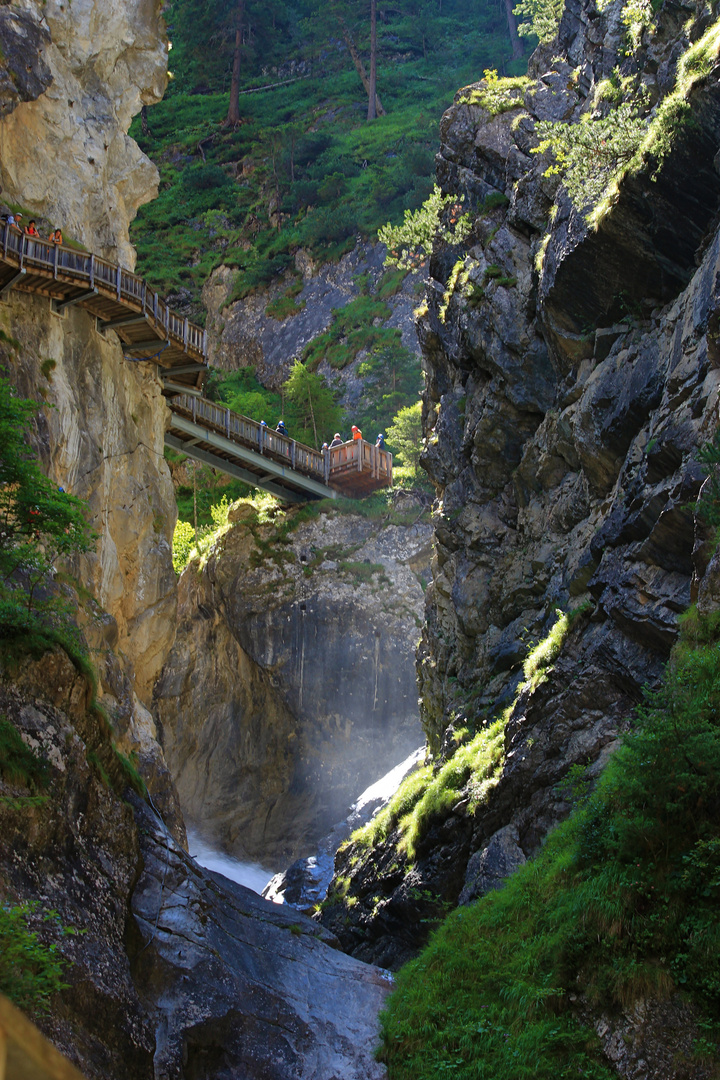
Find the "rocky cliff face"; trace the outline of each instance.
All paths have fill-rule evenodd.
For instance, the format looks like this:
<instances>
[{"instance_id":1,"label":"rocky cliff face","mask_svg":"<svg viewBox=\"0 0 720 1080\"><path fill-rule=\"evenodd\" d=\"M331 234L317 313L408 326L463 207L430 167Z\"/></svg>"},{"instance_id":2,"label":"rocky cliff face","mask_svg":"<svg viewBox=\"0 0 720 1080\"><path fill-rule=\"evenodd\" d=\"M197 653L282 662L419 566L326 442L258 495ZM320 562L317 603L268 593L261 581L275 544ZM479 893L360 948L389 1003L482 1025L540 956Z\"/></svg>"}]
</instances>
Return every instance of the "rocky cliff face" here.
<instances>
[{"instance_id":1,"label":"rocky cliff face","mask_svg":"<svg viewBox=\"0 0 720 1080\"><path fill-rule=\"evenodd\" d=\"M404 524L368 520L356 515L324 513L283 534L274 523L259 524L256 510L240 503L233 526L212 549L202 570L192 562L180 579L178 635L156 690L155 702L165 749L188 823L198 827L228 851L278 866L308 849L341 818L362 789L402 759L421 742L413 661L423 602L422 579L429 571L431 528L423 519L423 505L405 496Z\"/></svg>"},{"instance_id":2,"label":"rocky cliff face","mask_svg":"<svg viewBox=\"0 0 720 1080\"><path fill-rule=\"evenodd\" d=\"M333 310L342 308L362 293L358 278L363 277L367 287L375 291L383 275L384 246L358 243L354 250L341 258L338 264L318 265L302 250L295 257L296 273L302 276L302 288L295 298L297 314L279 320L265 313L269 303L281 296L293 279L275 285L267 292L255 293L240 301L230 302L236 271L222 266L211 274L203 290L203 303L207 309L210 338L210 363L228 371L250 364L255 367L260 381L267 386L277 388L286 380L295 359L301 356L305 346L329 327L333 319ZM391 312L383 327L399 329L403 346L417 354L420 350L412 311L418 302L416 281L409 276L398 293L386 298ZM363 359L363 353L339 373L324 361L318 370L330 384L337 384L343 406L350 411L356 407L363 394L363 382L357 371Z\"/></svg>"},{"instance_id":3,"label":"rocky cliff face","mask_svg":"<svg viewBox=\"0 0 720 1080\"><path fill-rule=\"evenodd\" d=\"M66 234L82 242L89 249L133 269L136 255L128 240L128 226L139 206L156 195L158 180L157 169L126 134L131 120L141 106L161 99L166 84L167 44L159 3L127 0L110 5L98 0L51 1L44 4L29 2L21 12L3 7L0 29L2 81L7 88L0 119L0 180L5 198L63 228Z\"/></svg>"},{"instance_id":4,"label":"rocky cliff face","mask_svg":"<svg viewBox=\"0 0 720 1080\"><path fill-rule=\"evenodd\" d=\"M453 753L453 730L479 727L508 708L502 761L479 805L468 788L429 826L412 867L397 858L398 834L362 859L351 847L339 856L337 872L350 877L354 908L332 907L324 916L354 954L394 964L413 954L425 937L427 915L486 892L537 849L550 827L569 811L559 784L573 764L597 773L645 685L656 682L676 634L676 618L692 599L693 507L703 477L696 451L717 429L719 373L715 340L718 314L718 175L712 163L720 142L716 68L687 97L693 118L665 156L621 183L612 204L593 231L530 152L538 119L580 120L599 82L619 64L622 74L639 69L655 101L673 87L676 58L704 30L703 20L682 30L671 11L633 59L622 59L619 7L572 2L565 9L558 42L534 54L531 83L504 112L490 116L466 87L442 121L438 175L445 192L464 197L475 222L466 250L437 245L430 264L431 289L420 331L427 371L425 466L436 486L436 553L418 662L423 726L440 759ZM562 613L579 608L558 658L542 679L526 681L521 662ZM445 313L442 300L452 267L460 256L472 288L455 290Z\"/></svg>"},{"instance_id":5,"label":"rocky cliff face","mask_svg":"<svg viewBox=\"0 0 720 1080\"><path fill-rule=\"evenodd\" d=\"M153 1080L200 1080L226 1075L283 1080L381 1079L386 1071L373 1060L378 1012L391 984L386 975L338 952L333 938L297 912L287 912L223 878L203 871L190 859L155 811L127 788L95 716L88 712L88 686L60 652L27 667L13 687L0 686L0 709L35 754L46 762L47 785L42 795L32 794L22 780L0 780L0 853L3 902L39 901L41 911L55 910L58 920L43 921L39 911L34 926L42 943L58 945L67 988L53 997L50 1013L38 1019L43 1029L90 1080ZM70 927L83 932L64 936L60 927Z\"/></svg>"}]
</instances>

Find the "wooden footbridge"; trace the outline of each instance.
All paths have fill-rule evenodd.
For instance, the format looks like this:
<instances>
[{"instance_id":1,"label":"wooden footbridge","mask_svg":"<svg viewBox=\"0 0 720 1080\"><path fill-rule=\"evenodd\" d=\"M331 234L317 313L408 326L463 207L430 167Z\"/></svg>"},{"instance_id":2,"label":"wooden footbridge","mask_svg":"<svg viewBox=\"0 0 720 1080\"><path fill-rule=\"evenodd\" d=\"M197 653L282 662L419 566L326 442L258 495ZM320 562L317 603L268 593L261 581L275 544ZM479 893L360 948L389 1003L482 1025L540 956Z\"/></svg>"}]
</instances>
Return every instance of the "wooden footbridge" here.
<instances>
[{"instance_id":1,"label":"wooden footbridge","mask_svg":"<svg viewBox=\"0 0 720 1080\"><path fill-rule=\"evenodd\" d=\"M239 415L224 407L198 396L185 394L171 399L171 426L165 437L166 444L201 462L212 466L253 486L263 488L285 501L298 502L321 498L336 498L339 494L359 499L380 487L392 485L392 455L363 440L354 440L320 452L270 429L264 424Z\"/></svg>"},{"instance_id":2,"label":"wooden footbridge","mask_svg":"<svg viewBox=\"0 0 720 1080\"><path fill-rule=\"evenodd\" d=\"M156 362L172 416L170 428L165 434L165 444L248 484L268 491L285 501L298 502L343 494L357 499L392 482L392 455L360 439L322 452L312 449L200 396L207 369L207 331L174 312L142 278L93 254L25 235L18 228L5 223L0 234L0 301L12 289L47 296L54 312L61 317L73 306L79 305L95 316L100 333L116 332L127 360Z\"/></svg>"}]
</instances>

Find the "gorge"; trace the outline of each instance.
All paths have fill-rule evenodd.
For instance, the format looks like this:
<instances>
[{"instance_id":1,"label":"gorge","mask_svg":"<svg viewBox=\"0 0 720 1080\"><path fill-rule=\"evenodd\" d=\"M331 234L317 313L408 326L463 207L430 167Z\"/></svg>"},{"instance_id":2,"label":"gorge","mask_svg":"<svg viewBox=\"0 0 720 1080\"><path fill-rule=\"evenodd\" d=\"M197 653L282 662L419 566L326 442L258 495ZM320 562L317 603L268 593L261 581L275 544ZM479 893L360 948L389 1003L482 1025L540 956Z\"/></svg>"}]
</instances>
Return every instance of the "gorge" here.
<instances>
[{"instance_id":1,"label":"gorge","mask_svg":"<svg viewBox=\"0 0 720 1080\"><path fill-rule=\"evenodd\" d=\"M168 1080L572 1077L701 1080L718 1075L717 909L720 793L717 527L720 144L718 11L713 6L568 0L525 66L505 39L507 77L479 63L472 81L444 103L434 166L441 202L409 181L393 271L353 199L389 205L380 171L406 152L422 173L426 144L375 146L393 124L391 65L433 64L426 39L408 46L398 12L381 15L381 67L389 81L375 135L335 154L326 132L337 119L366 131L342 97L335 108L315 88L345 53L336 28L325 33L309 0L302 29L280 4L271 24L247 5L248 102L267 80L318 96L310 125L241 154L254 105L236 127L217 119L161 142L214 92L215 59L193 60L189 2L169 9L183 85L165 99L169 42L159 4L29 1L0 7L0 184L9 208L64 227L67 240L125 267L148 275L184 316L206 320L212 369L206 385L220 403L247 401L310 432L287 387L294 360L332 394L318 442L351 420L400 437L397 418L413 408L422 361L422 478L406 448L395 489L368 498L289 507L203 472L163 447L170 411L156 364L126 359L119 340L79 306L58 315L47 297L11 288L0 294L0 365L7 388L0 420L4 470L13 462L12 401L34 399L40 406L20 436L54 487L85 500L94 536L63 560L17 508L20 484L2 472L5 553L27 544L54 566L32 590L32 561L7 576L0 598L0 945L7 955L25 933L62 966L46 988L41 962L0 964L0 983L87 1078ZM229 856L287 874L284 904L271 903L188 856L187 832ZM426 742L416 768L366 825L333 831L362 791ZM253 60L252 37L268 42L277 24L319 46L311 61L279 54L275 72ZM301 864L340 842L328 895L316 905ZM177 510L192 536L179 571ZM471 16L449 3L452 32ZM31 637L44 610L51 639Z\"/></svg>"}]
</instances>

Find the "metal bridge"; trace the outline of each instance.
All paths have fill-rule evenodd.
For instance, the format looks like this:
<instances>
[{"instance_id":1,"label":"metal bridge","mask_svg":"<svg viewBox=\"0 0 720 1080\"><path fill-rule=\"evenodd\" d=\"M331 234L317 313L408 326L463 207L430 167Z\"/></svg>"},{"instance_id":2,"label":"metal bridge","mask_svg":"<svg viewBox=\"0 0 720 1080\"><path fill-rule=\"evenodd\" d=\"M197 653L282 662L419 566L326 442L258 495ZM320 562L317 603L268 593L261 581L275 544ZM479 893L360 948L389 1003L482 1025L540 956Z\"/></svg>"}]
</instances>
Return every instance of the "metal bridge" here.
<instances>
[{"instance_id":1,"label":"metal bridge","mask_svg":"<svg viewBox=\"0 0 720 1080\"><path fill-rule=\"evenodd\" d=\"M363 440L353 440L323 451L315 450L213 402L193 394L173 397L168 401L172 412L171 426L164 439L167 445L249 484L268 491L285 501L298 502L321 498L335 498L339 495L360 498L381 487L392 485L392 455Z\"/></svg>"},{"instance_id":2,"label":"metal bridge","mask_svg":"<svg viewBox=\"0 0 720 1080\"><path fill-rule=\"evenodd\" d=\"M248 484L268 491L285 501L300 502L342 494L357 499L392 482L392 454L359 439L325 451L315 450L201 397L201 390L207 370L207 332L172 310L142 278L93 254L30 236L5 223L0 233L0 301L11 288L48 297L53 311L60 316L77 304L96 317L98 330L116 332L127 360L155 361L172 415L171 426L165 437L165 444Z\"/></svg>"}]
</instances>

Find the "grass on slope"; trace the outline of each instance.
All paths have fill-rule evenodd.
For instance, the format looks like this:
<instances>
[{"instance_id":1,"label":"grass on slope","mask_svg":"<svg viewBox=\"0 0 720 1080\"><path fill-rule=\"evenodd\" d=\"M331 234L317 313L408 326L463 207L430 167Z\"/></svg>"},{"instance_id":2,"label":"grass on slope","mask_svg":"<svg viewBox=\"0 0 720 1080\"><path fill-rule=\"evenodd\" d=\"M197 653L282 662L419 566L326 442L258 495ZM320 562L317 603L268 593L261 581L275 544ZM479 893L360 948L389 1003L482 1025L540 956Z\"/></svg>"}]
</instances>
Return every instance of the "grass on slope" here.
<instances>
[{"instance_id":1,"label":"grass on slope","mask_svg":"<svg viewBox=\"0 0 720 1080\"><path fill-rule=\"evenodd\" d=\"M616 1075L603 1060L595 1033L579 1019L576 1007L580 994L596 1009L629 1006L643 996L667 997L677 988L695 1004L702 1018L689 1053L690 1062L705 1062L717 1076L720 999L720 614L704 618L691 611L684 621L681 638L668 667L664 687L639 710L635 728L610 763L593 795L577 794L578 806L569 820L553 832L539 855L514 875L502 890L451 914L420 957L403 968L383 1018L381 1055L393 1080L432 1080L443 1075L463 1080L554 1080L561 1076L606 1080Z\"/></svg>"},{"instance_id":2,"label":"grass on slope","mask_svg":"<svg viewBox=\"0 0 720 1080\"><path fill-rule=\"evenodd\" d=\"M416 19L400 9L387 11L379 27L378 89L388 114L368 124L365 92L334 27L327 45L296 26L286 48L285 62L315 49L308 76L281 87L240 97L242 121L236 130L222 126L228 108L227 76L208 65L208 82L197 87L188 34L194 33L198 23L186 15L175 19L172 60L175 77L164 100L147 112L150 135L143 135L138 117L130 132L161 170L159 198L141 209L132 231L142 273L163 293L186 287L196 296L212 268L222 262L238 269L234 298L264 287L292 266L294 251L303 246L321 260L334 259L353 246L358 235L372 239L387 220L400 220L405 209L419 207L431 189L439 120L456 86L479 78L484 67L524 70L524 61L511 61L504 10L475 0L469 4L446 0L443 16L427 11L427 31L419 41ZM272 83L274 78L262 73L262 57L245 57L243 87ZM170 20L191 4L175 0Z\"/></svg>"}]
</instances>

